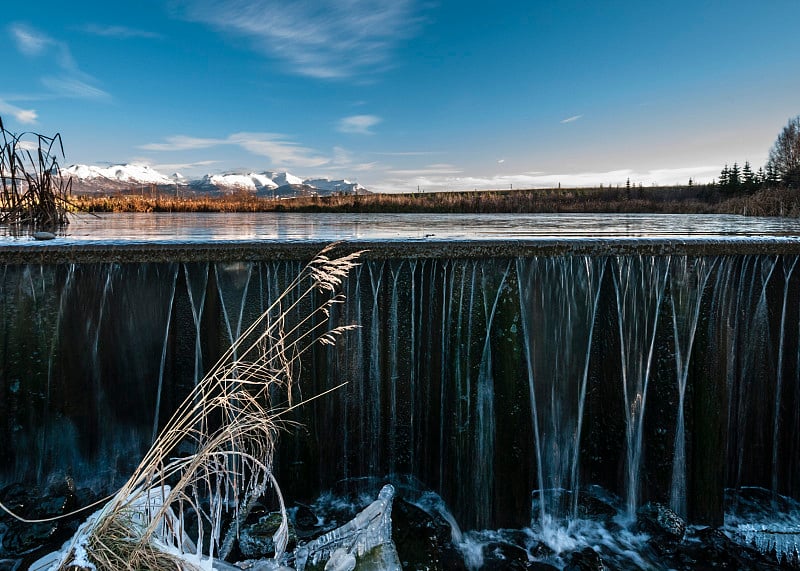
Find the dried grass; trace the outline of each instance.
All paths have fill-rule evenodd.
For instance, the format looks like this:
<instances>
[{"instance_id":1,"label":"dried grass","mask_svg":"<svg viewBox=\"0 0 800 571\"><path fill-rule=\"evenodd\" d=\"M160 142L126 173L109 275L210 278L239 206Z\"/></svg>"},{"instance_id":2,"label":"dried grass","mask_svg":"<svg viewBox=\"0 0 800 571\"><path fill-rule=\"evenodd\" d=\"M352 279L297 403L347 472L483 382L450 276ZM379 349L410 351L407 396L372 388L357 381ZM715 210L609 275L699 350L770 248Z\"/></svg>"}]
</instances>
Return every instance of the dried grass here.
<instances>
[{"instance_id":1,"label":"dried grass","mask_svg":"<svg viewBox=\"0 0 800 571\"><path fill-rule=\"evenodd\" d=\"M316 343L331 344L353 325L327 329L331 308L345 300L338 287L356 263L357 253L331 259L330 246L313 259L280 297L239 338L181 404L127 483L123 486L99 514L82 538L79 533L57 568L68 571L84 552L99 571L195 569L183 555L197 556L193 561L218 557L224 544L223 515L230 512L235 525L245 515L251 503L271 488L277 495L284 523L276 536L277 558L281 556L288 540L288 522L283 500L271 468L278 434L284 424L281 414L300 404L291 402L296 369L302 356ZM185 523L191 516L201 520L194 537L188 537ZM296 323L286 317L295 310L310 308ZM315 293L322 292L324 301L312 303Z\"/></svg>"},{"instance_id":2,"label":"dried grass","mask_svg":"<svg viewBox=\"0 0 800 571\"><path fill-rule=\"evenodd\" d=\"M17 225L45 229L53 229L68 223L67 213L70 207L71 178L63 178L58 163L58 155L64 156L63 146L60 133L51 137L29 132L14 134L6 130L0 116L0 223Z\"/></svg>"}]
</instances>

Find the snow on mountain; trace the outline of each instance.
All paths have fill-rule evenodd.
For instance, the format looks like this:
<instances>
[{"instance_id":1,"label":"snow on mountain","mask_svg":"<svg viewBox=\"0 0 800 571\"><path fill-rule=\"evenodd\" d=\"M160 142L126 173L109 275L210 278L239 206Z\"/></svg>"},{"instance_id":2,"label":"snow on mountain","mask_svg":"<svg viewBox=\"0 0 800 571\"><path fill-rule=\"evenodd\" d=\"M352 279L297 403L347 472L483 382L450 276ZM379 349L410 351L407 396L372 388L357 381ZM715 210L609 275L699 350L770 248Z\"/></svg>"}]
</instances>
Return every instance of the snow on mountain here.
<instances>
[{"instance_id":1,"label":"snow on mountain","mask_svg":"<svg viewBox=\"0 0 800 571\"><path fill-rule=\"evenodd\" d=\"M211 189L227 189L236 190L255 191L255 192L277 188L279 185L266 175L256 173L240 174L231 173L227 174L207 175L197 183L200 188Z\"/></svg>"},{"instance_id":2,"label":"snow on mountain","mask_svg":"<svg viewBox=\"0 0 800 571\"><path fill-rule=\"evenodd\" d=\"M288 185L301 185L306 184L304 180L287 172L280 172L266 171L264 174L270 178L278 187Z\"/></svg>"},{"instance_id":3,"label":"snow on mountain","mask_svg":"<svg viewBox=\"0 0 800 571\"><path fill-rule=\"evenodd\" d=\"M84 165L73 165L61 171L66 176L71 176L77 179L95 181L105 179L120 183L168 185L175 184L174 180L147 165L133 163L122 165L114 165L107 167L103 167Z\"/></svg>"},{"instance_id":4,"label":"snow on mountain","mask_svg":"<svg viewBox=\"0 0 800 571\"><path fill-rule=\"evenodd\" d=\"M336 192L348 193L357 192L368 192L362 185L345 180L332 180L325 178L303 179L288 172L266 171L259 173L238 173L208 174L198 179L191 180L176 172L168 177L147 165L134 163L104 167L85 165L73 165L62 170L63 176L71 176L73 180L73 191L78 193L85 192L93 193L113 190L122 192L135 186L146 185L181 186L196 192L228 193L245 191L260 194L275 194L281 196L291 196L313 193L324 195Z\"/></svg>"},{"instance_id":5,"label":"snow on mountain","mask_svg":"<svg viewBox=\"0 0 800 571\"><path fill-rule=\"evenodd\" d=\"M341 192L346 193L367 191L367 189L358 183L351 182L345 179L339 180L332 180L325 178L319 179L307 179L303 182L305 184L326 192Z\"/></svg>"}]
</instances>

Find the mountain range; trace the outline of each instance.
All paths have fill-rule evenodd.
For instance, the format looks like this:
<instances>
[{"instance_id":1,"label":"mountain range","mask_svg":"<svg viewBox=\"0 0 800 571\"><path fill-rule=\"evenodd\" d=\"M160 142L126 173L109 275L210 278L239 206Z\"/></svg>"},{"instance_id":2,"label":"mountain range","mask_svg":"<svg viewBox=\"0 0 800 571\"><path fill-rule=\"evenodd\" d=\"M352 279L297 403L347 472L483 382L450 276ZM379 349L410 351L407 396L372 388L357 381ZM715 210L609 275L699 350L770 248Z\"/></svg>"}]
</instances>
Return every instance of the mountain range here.
<instances>
[{"instance_id":1,"label":"mountain range","mask_svg":"<svg viewBox=\"0 0 800 571\"><path fill-rule=\"evenodd\" d=\"M338 193L351 194L368 194L368 190L360 184L343 179L311 178L304 179L287 172L270 171L241 173L207 174L200 178L190 179L178 173L166 175L145 164L131 163L105 167L75 164L61 170L62 175L72 177L72 190L74 194L96 194L126 192L139 192L154 187L163 192L171 191L198 194L224 195L242 192L265 196L284 197L316 195L324 196Z\"/></svg>"}]
</instances>

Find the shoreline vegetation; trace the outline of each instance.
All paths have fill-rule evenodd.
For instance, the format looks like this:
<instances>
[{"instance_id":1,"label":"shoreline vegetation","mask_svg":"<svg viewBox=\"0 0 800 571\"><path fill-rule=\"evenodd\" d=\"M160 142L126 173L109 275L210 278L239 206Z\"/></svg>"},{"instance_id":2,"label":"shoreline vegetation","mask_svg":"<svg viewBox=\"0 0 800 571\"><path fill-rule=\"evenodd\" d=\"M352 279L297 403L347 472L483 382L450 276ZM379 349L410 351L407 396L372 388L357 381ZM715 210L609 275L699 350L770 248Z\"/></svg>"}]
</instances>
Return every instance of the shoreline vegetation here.
<instances>
[{"instance_id":1,"label":"shoreline vegetation","mask_svg":"<svg viewBox=\"0 0 800 571\"><path fill-rule=\"evenodd\" d=\"M730 193L716 185L689 185L664 187L621 187L531 189L393 194L307 196L285 199L277 199L242 193L220 196L174 196L154 189L146 193L72 196L71 205L79 211L95 213L169 212L276 212L319 213L664 213L687 214L728 214L794 217L800 216L800 193L796 189L778 188L764 188L752 193Z\"/></svg>"}]
</instances>

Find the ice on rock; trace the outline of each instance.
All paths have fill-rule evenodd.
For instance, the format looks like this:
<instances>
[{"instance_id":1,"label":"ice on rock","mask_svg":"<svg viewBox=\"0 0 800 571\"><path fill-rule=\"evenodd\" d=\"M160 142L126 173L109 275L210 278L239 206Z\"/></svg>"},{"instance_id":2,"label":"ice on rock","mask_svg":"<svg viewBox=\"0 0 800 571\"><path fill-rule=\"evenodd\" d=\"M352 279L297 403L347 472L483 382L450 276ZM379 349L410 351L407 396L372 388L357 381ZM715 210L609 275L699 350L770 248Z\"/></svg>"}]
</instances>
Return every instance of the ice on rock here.
<instances>
[{"instance_id":1,"label":"ice on rock","mask_svg":"<svg viewBox=\"0 0 800 571\"><path fill-rule=\"evenodd\" d=\"M295 564L297 571L304 571L308 564L316 565L322 561L327 561L332 564L331 569L345 569L347 564L358 559L362 564L364 559L375 561L374 570L399 571L401 567L392 538L391 511L395 488L391 485L385 485L378 494L378 498L346 524L295 550ZM344 567L339 567L340 562Z\"/></svg>"}]
</instances>

